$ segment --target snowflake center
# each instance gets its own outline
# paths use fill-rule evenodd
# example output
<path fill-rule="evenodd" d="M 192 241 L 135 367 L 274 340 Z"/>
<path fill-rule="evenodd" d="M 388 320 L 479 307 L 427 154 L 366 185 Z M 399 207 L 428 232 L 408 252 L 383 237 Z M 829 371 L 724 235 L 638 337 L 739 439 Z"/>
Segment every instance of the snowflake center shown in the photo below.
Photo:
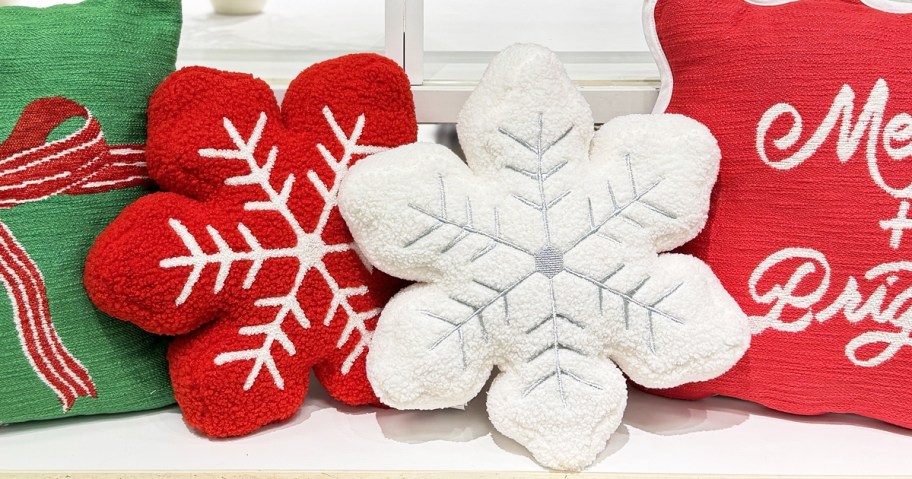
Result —
<path fill-rule="evenodd" d="M 329 249 L 320 236 L 312 234 L 307 234 L 300 237 L 298 243 L 294 249 L 294 256 L 299 260 L 301 264 L 311 267 L 323 258 Z"/>
<path fill-rule="evenodd" d="M 536 253 L 534 257 L 536 271 L 550 279 L 554 277 L 564 270 L 564 253 L 552 246 L 548 246 Z"/>

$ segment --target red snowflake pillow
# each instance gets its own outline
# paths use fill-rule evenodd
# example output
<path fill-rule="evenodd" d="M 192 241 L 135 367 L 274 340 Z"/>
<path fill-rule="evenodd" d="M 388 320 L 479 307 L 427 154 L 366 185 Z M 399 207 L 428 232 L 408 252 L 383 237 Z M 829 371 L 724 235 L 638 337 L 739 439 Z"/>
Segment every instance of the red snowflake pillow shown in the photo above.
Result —
<path fill-rule="evenodd" d="M 303 403 L 311 367 L 332 396 L 352 406 L 378 402 L 365 376 L 365 353 L 380 309 L 401 284 L 364 263 L 336 207 L 339 184 L 351 165 L 368 154 L 415 141 L 417 128 L 408 79 L 395 63 L 376 55 L 359 53 L 308 67 L 288 88 L 281 111 L 269 86 L 251 76 L 196 67 L 177 71 L 160 86 L 150 101 L 147 151 L 150 174 L 165 191 L 145 197 L 127 208 L 99 237 L 86 260 L 85 283 L 92 299 L 103 311 L 158 334 L 177 335 L 169 350 L 170 372 L 176 397 L 188 424 L 211 436 L 237 436 L 292 416 Z"/>
<path fill-rule="evenodd" d="M 751 318 L 754 337 L 748 354 L 734 369 L 719 379 L 674 390 L 668 394 L 689 399 L 719 394 L 752 400 L 779 410 L 802 414 L 833 412 L 857 413 L 912 428 L 912 301 L 912 223 L 910 219 L 912 136 L 912 74 L 908 67 L 912 54 L 912 5 L 885 0 L 716 0 L 648 0 L 645 23 L 654 28 L 651 39 L 664 75 L 658 110 L 688 115 L 707 125 L 718 139 L 723 158 L 708 225 L 685 250 L 705 260 Z"/>

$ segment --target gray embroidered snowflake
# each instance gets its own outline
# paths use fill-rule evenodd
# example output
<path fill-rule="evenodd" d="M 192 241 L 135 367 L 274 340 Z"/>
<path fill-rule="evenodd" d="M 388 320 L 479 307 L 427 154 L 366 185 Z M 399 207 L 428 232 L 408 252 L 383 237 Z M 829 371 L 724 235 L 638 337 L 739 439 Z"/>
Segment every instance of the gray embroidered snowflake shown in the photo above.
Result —
<path fill-rule="evenodd" d="M 638 188 L 629 153 L 624 157 L 633 198 L 623 201 L 618 200 L 609 180 L 605 186 L 612 202 L 604 217 L 595 218 L 591 197 L 587 198 L 588 226 L 568 245 L 555 244 L 551 232 L 551 210 L 572 192 L 565 189 L 550 197 L 546 193 L 546 182 L 569 163 L 564 160 L 545 170 L 544 166 L 546 154 L 572 131 L 570 127 L 553 140 L 544 141 L 543 117 L 539 113 L 537 138 L 530 142 L 520 138 L 505 128 L 498 128 L 499 132 L 518 144 L 534 156 L 538 168 L 530 170 L 507 163 L 506 168 L 535 183 L 539 196 L 533 200 L 514 193 L 509 195 L 525 207 L 540 213 L 543 235 L 539 248 L 530 249 L 513 242 L 501 232 L 499 209 L 493 209 L 493 231 L 487 231 L 475 225 L 470 197 L 464 197 L 464 215 L 460 220 L 449 213 L 445 180 L 439 175 L 439 211 L 430 211 L 418 205 L 410 204 L 411 208 L 432 220 L 432 224 L 403 247 L 410 248 L 418 246 L 421 241 L 436 233 L 452 236 L 439 252 L 447 253 L 471 236 L 481 237 L 487 243 L 474 253 L 470 261 L 474 263 L 499 247 L 508 248 L 528 257 L 528 269 L 504 286 L 492 285 L 473 278 L 474 283 L 491 292 L 491 296 L 476 304 L 455 294 L 450 299 L 466 308 L 466 315 L 454 318 L 428 310 L 421 311 L 426 315 L 452 326 L 429 346 L 433 350 L 449 339 L 458 341 L 462 355 L 462 365 L 466 365 L 466 347 L 463 330 L 475 320 L 486 336 L 484 314 L 499 302 L 503 302 L 503 320 L 510 322 L 509 293 L 537 274 L 546 279 L 549 314 L 524 332 L 530 336 L 545 326 L 550 326 L 551 337 L 543 347 L 524 360 L 534 362 L 550 352 L 554 367 L 525 387 L 523 397 L 553 378 L 562 402 L 566 402 L 563 382 L 568 379 L 598 390 L 601 386 L 561 366 L 561 353 L 581 355 L 585 354 L 562 337 L 557 323 L 562 322 L 585 331 L 587 324 L 563 312 L 557 303 L 554 278 L 564 273 L 580 280 L 579 288 L 589 285 L 597 294 L 600 314 L 604 313 L 605 295 L 612 297 L 622 304 L 624 328 L 630 330 L 631 310 L 641 310 L 648 325 L 648 337 L 644 338 L 651 351 L 655 352 L 655 317 L 683 325 L 687 319 L 661 309 L 661 304 L 679 290 L 684 282 L 678 282 L 653 297 L 637 297 L 652 276 L 646 275 L 632 287 L 612 286 L 610 281 L 626 267 L 624 263 L 614 264 L 608 274 L 597 278 L 569 267 L 564 258 L 587 239 L 597 237 L 615 244 L 623 243 L 605 230 L 611 221 L 626 221 L 640 228 L 645 226 L 625 213 L 632 207 L 638 206 L 669 219 L 678 219 L 675 214 L 649 202 L 647 196 L 665 180 L 660 177 L 644 188 Z"/>

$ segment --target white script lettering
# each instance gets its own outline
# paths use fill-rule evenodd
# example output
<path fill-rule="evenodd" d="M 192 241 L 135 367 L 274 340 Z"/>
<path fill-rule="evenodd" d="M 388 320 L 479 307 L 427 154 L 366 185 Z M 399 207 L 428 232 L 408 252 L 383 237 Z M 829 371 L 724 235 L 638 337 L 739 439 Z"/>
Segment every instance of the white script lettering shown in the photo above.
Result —
<path fill-rule="evenodd" d="M 776 104 L 764 113 L 757 126 L 756 147 L 759 156 L 764 163 L 777 170 L 789 170 L 798 166 L 813 156 L 828 139 L 839 122 L 839 129 L 836 150 L 839 161 L 844 163 L 857 153 L 863 137 L 867 133 L 866 155 L 869 174 L 877 186 L 893 197 L 901 200 L 898 215 L 894 219 L 882 220 L 878 223 L 882 229 L 890 232 L 890 246 L 894 249 L 899 249 L 904 233 L 912 229 L 912 221 L 908 216 L 912 194 L 912 183 L 902 188 L 896 188 L 887 183 L 880 169 L 878 155 L 878 144 L 881 143 L 888 157 L 895 161 L 912 157 L 912 115 L 905 113 L 897 114 L 883 126 L 886 107 L 889 100 L 889 88 L 885 79 L 878 79 L 854 124 L 855 93 L 850 85 L 844 85 L 835 98 L 825 118 L 807 141 L 791 155 L 777 159 L 771 158 L 767 148 L 769 130 L 775 122 L 786 117 L 791 120 L 791 127 L 785 135 L 770 141 L 777 150 L 784 152 L 796 146 L 801 138 L 803 131 L 803 118 L 795 107 L 787 103 Z"/>
<path fill-rule="evenodd" d="M 824 323 L 840 313 L 853 325 L 868 319 L 891 330 L 868 331 L 851 340 L 845 347 L 846 357 L 854 364 L 864 367 L 878 366 L 891 359 L 905 346 L 912 347 L 912 286 L 905 288 L 888 301 L 888 293 L 899 281 L 901 273 L 912 273 L 912 262 L 900 262 L 886 263 L 870 269 L 864 276 L 864 280 L 870 283 L 879 283 L 866 299 L 860 291 L 858 280 L 854 277 L 849 277 L 840 295 L 830 304 L 820 309 L 818 304 L 829 290 L 832 272 L 825 256 L 818 251 L 807 248 L 787 248 L 771 255 L 758 266 L 749 279 L 749 291 L 755 303 L 772 306 L 765 316 L 750 317 L 752 333 L 757 334 L 767 329 L 772 329 L 785 332 L 800 332 L 808 328 L 813 322 Z M 797 265 L 784 284 L 774 283 L 762 292 L 758 289 L 773 269 L 779 272 L 786 262 Z M 795 308 L 804 313 L 796 321 L 782 321 L 782 315 L 786 307 Z M 805 281 L 817 281 L 803 287 L 802 291 L 810 289 L 808 293 L 798 293 L 799 287 Z M 880 351 L 874 355 L 862 354 L 861 349 L 867 347 L 865 352 Z"/>
<path fill-rule="evenodd" d="M 883 127 L 885 109 L 889 99 L 889 89 L 886 81 L 881 79 L 876 82 L 855 124 L 853 120 L 855 108 L 855 93 L 850 85 L 844 85 L 834 100 L 827 115 L 809 139 L 792 155 L 779 159 L 771 158 L 767 150 L 768 133 L 774 122 L 785 116 L 791 117 L 792 127 L 783 137 L 772 140 L 772 144 L 780 151 L 788 150 L 797 144 L 803 133 L 803 119 L 798 110 L 788 103 L 777 104 L 765 112 L 757 127 L 756 147 L 759 155 L 764 163 L 778 170 L 789 170 L 799 165 L 814 155 L 830 136 L 839 122 L 839 132 L 836 151 L 840 162 L 845 163 L 857 152 L 863 137 L 867 133 L 866 155 L 870 174 L 876 184 L 895 198 L 912 199 L 912 183 L 902 188 L 894 188 L 886 183 L 878 166 L 877 147 L 881 140 L 888 156 L 894 160 L 901 160 L 912 156 L 912 116 L 902 113 L 894 117 Z"/>

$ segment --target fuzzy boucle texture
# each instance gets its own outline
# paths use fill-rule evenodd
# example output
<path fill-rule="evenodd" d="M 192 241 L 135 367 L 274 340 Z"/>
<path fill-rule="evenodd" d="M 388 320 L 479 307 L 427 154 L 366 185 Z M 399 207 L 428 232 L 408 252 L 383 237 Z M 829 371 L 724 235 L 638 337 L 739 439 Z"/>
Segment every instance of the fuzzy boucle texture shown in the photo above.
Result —
<path fill-rule="evenodd" d="M 640 383 L 660 389 L 719 376 L 740 358 L 750 341 L 746 318 L 706 265 L 689 256 L 656 254 L 679 246 L 696 235 L 703 226 L 720 157 L 716 143 L 705 127 L 680 115 L 634 116 L 615 119 L 595 133 L 590 110 L 553 53 L 534 45 L 516 45 L 498 55 L 460 114 L 458 129 L 468 165 L 440 145 L 414 144 L 369 157 L 355 166 L 343 182 L 339 208 L 369 261 L 392 275 L 420 282 L 395 295 L 382 314 L 368 358 L 368 375 L 381 401 L 399 409 L 433 409 L 462 405 L 479 393 L 495 365 L 500 371 L 488 395 L 488 409 L 494 426 L 530 449 L 538 461 L 553 469 L 580 470 L 593 462 L 619 424 L 627 400 L 624 373 Z"/>
<path fill-rule="evenodd" d="M 366 378 L 364 355 L 381 306 L 402 284 L 364 264 L 336 207 L 338 188 L 350 165 L 367 154 L 414 141 L 417 129 L 408 81 L 397 64 L 376 55 L 362 54 L 335 59 L 307 68 L 289 87 L 281 112 L 268 85 L 250 76 L 202 68 L 186 68 L 169 77 L 152 96 L 149 115 L 148 162 L 151 176 L 165 189 L 130 206 L 99 237 L 86 262 L 85 283 L 92 299 L 102 310 L 158 334 L 177 335 L 168 354 L 175 395 L 188 424 L 211 436 L 237 436 L 294 415 L 304 400 L 311 367 L 332 396 L 351 405 L 377 402 Z"/>

